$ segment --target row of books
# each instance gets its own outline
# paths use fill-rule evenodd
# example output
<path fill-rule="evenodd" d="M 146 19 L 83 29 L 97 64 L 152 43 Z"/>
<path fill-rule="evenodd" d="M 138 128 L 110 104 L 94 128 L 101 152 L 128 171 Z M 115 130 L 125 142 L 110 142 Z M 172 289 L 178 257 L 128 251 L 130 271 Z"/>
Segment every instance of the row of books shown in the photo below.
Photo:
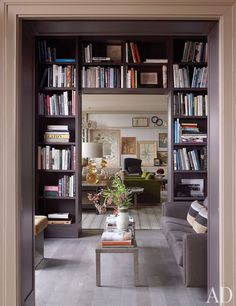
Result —
<path fill-rule="evenodd" d="M 42 40 L 38 41 L 38 46 L 39 62 L 51 62 L 55 61 L 56 57 L 56 49 L 57 48 L 48 46 L 47 41 L 45 40 Z"/>
<path fill-rule="evenodd" d="M 204 197 L 204 179 L 181 179 L 179 183 L 176 186 L 175 192 L 175 196 L 180 197 L 194 197 L 192 198 Z"/>
<path fill-rule="evenodd" d="M 208 96 L 206 95 L 195 95 L 192 93 L 186 93 L 188 94 L 181 93 L 177 93 L 174 97 L 174 115 L 176 116 L 180 115 L 191 116 L 207 116 L 208 114 Z"/>
<path fill-rule="evenodd" d="M 182 62 L 207 62 L 208 56 L 208 43 L 200 42 L 187 41 L 186 43 L 185 41 L 184 47 L 182 59 Z"/>
<path fill-rule="evenodd" d="M 119 67 L 121 68 L 115 67 L 102 67 L 98 66 L 96 67 L 82 68 L 82 88 L 123 88 L 123 66 Z"/>
<path fill-rule="evenodd" d="M 125 44 L 126 56 L 126 62 L 137 63 L 141 63 L 141 60 L 137 43 L 132 42 L 128 42 Z"/>
<path fill-rule="evenodd" d="M 174 84 L 174 88 L 206 88 L 207 86 L 208 68 L 206 67 L 199 68 L 195 67 L 193 69 L 193 73 L 191 78 L 190 76 L 189 67 L 185 67 L 179 68 L 179 64 L 174 64 L 173 66 Z"/>
<path fill-rule="evenodd" d="M 71 98 L 71 100 L 68 96 L 68 91 L 64 91 L 62 94 L 58 94 L 48 95 L 41 93 L 39 93 L 38 100 L 38 111 L 39 115 L 65 115 L 63 116 L 72 115 L 76 115 L 76 106 L 75 91 L 72 91 Z"/>
<path fill-rule="evenodd" d="M 44 141 L 48 143 L 56 143 L 54 142 L 63 143 L 68 143 L 70 139 L 70 134 L 68 129 L 68 125 L 49 125 L 47 126 L 47 130 L 44 134 Z"/>
<path fill-rule="evenodd" d="M 53 64 L 52 67 L 45 68 L 43 75 L 40 82 L 40 88 L 45 87 L 43 86 L 50 87 L 60 87 L 58 88 L 65 87 L 75 87 L 76 85 L 76 69 L 74 65 L 67 65 L 65 66 Z"/>
<path fill-rule="evenodd" d="M 74 197 L 75 195 L 75 175 L 70 176 L 66 175 L 63 176 L 63 177 L 58 180 L 58 185 L 45 185 L 44 188 L 44 196 L 49 197 Z"/>
<path fill-rule="evenodd" d="M 66 212 L 62 213 L 49 213 L 48 216 L 48 224 L 71 224 L 72 222 L 72 217 L 69 212 Z"/>
<path fill-rule="evenodd" d="M 174 159 L 174 170 L 207 170 L 207 149 L 208 148 L 204 147 L 200 149 L 187 150 L 187 148 L 177 149 L 179 150 L 174 150 L 174 155 L 173 153 Z"/>
<path fill-rule="evenodd" d="M 181 143 L 196 143 L 207 142 L 207 133 L 203 132 L 201 132 L 198 126 L 198 123 L 189 123 L 191 122 L 185 123 L 181 122 L 177 118 L 174 122 L 174 141 L 176 144 Z"/>
<path fill-rule="evenodd" d="M 131 68 L 127 70 L 126 79 L 126 87 L 129 88 L 138 88 L 138 73 L 137 69 L 133 68 Z"/>
<path fill-rule="evenodd" d="M 43 147 L 39 146 L 38 147 L 38 169 L 41 170 L 75 170 L 76 166 L 76 147 L 74 146 L 69 147 L 71 148 L 63 149 L 58 149 L 48 146 Z"/>

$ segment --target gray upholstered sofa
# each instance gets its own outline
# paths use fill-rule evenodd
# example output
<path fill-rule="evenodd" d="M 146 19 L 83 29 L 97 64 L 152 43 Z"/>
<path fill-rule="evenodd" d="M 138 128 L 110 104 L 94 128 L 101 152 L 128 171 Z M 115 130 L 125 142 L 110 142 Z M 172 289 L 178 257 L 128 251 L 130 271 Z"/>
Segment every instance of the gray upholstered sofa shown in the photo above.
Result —
<path fill-rule="evenodd" d="M 169 202 L 162 205 L 162 215 L 161 222 L 162 230 L 168 242 L 170 248 L 182 273 L 183 279 L 186 286 L 191 287 L 207 287 L 207 233 L 202 234 L 196 233 L 186 220 L 187 214 L 191 203 L 187 202 Z"/>

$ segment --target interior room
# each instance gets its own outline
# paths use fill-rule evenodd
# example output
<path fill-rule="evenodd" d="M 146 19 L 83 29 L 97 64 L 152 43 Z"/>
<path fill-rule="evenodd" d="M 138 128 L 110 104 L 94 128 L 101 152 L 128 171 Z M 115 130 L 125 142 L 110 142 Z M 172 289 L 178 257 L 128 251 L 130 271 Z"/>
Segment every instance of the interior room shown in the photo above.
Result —
<path fill-rule="evenodd" d="M 127 298 L 131 305 L 153 305 L 157 302 L 162 305 L 200 305 L 206 303 L 211 288 L 220 289 L 219 238 L 219 195 L 219 139 L 215 125 L 219 116 L 219 30 L 217 21 L 95 20 L 75 20 L 29 21 L 22 22 L 21 66 L 20 97 L 21 120 L 20 139 L 22 189 L 21 232 L 21 305 L 107 305 L 114 302 L 118 305 L 127 305 Z M 134 216 L 135 212 L 157 204 L 159 208 L 160 228 L 142 228 Z M 103 212 L 115 207 L 115 215 L 95 228 L 84 227 L 89 204 L 97 217 Z M 146 193 L 145 185 L 148 180 L 159 184 L 160 189 L 152 186 L 150 191 L 160 191 L 153 202 Z M 97 197 L 89 200 L 87 187 L 91 187 Z M 160 101 L 167 109 L 158 106 Z"/>
<path fill-rule="evenodd" d="M 121 170 L 124 181 L 131 188 L 135 188 L 136 193 L 133 197 L 132 202 L 131 213 L 134 218 L 136 229 L 160 229 L 161 207 L 161 203 L 167 200 L 168 172 L 167 160 L 168 128 L 168 97 L 165 95 L 103 95 L 88 95 L 82 95 L 82 111 L 83 115 L 82 130 L 85 139 L 83 139 L 82 146 L 87 142 L 101 142 L 105 151 L 102 156 L 106 158 L 107 163 L 105 168 L 108 178 Z M 82 229 L 104 229 L 105 224 L 106 214 L 97 214 L 95 206 L 88 198 L 87 194 L 96 191 L 99 185 L 91 186 L 87 184 L 83 185 L 85 181 L 86 167 L 82 171 Z M 140 146 L 148 147 L 154 147 L 154 153 L 146 152 L 147 161 L 143 158 L 141 165 L 143 180 L 140 182 L 139 173 L 132 172 L 130 176 L 125 166 L 125 160 L 130 159 L 133 161 L 140 159 L 141 153 Z M 101 158 L 97 158 L 97 167 L 99 172 L 101 172 Z M 99 178 L 100 183 L 104 182 L 103 178 Z M 145 175 L 151 177 L 145 181 Z M 111 208 L 108 213 L 113 213 Z M 158 181 L 157 185 L 154 181 Z"/>

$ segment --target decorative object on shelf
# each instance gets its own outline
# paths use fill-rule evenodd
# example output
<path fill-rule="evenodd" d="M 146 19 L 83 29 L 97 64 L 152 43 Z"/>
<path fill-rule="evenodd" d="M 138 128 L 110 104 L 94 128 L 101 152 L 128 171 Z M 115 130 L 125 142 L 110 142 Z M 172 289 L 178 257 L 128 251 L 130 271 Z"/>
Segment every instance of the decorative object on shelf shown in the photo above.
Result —
<path fill-rule="evenodd" d="M 105 213 L 108 207 L 114 207 L 115 215 L 120 215 L 120 220 L 119 218 L 120 225 L 123 229 L 127 222 L 128 210 L 132 203 L 132 192 L 126 187 L 121 178 L 118 174 L 114 176 L 112 181 L 111 186 L 104 189 L 95 194 L 88 194 L 88 199 L 93 202 L 99 213 L 101 214 Z M 103 201 L 100 201 L 102 197 Z M 128 224 L 129 222 L 129 216 L 128 218 Z"/>
<path fill-rule="evenodd" d="M 88 158 L 90 159 L 88 163 L 88 172 L 86 176 L 86 181 L 91 184 L 95 184 L 98 183 L 99 179 L 97 172 L 96 162 L 95 162 L 94 158 L 99 158 L 103 157 L 102 149 L 102 145 L 98 143 L 82 143 L 82 157 L 84 158 Z"/>
<path fill-rule="evenodd" d="M 122 137 L 121 140 L 122 145 L 121 146 L 121 154 L 126 154 L 135 155 L 136 153 L 136 137 Z"/>
<path fill-rule="evenodd" d="M 132 120 L 132 127 L 148 127 L 149 125 L 149 118 L 147 117 L 133 117 Z"/>
<path fill-rule="evenodd" d="M 157 116 L 153 116 L 152 115 L 151 120 L 154 125 L 159 127 L 163 125 L 163 120 Z"/>
<path fill-rule="evenodd" d="M 139 157 L 142 161 L 142 166 L 153 166 L 153 161 L 157 156 L 157 149 L 156 142 L 154 141 L 138 141 L 138 159 Z"/>
<path fill-rule="evenodd" d="M 94 143 L 98 143 L 103 144 L 103 156 L 107 156 L 108 166 L 111 168 L 115 168 L 120 166 L 120 130 L 100 129 L 95 129 L 97 130 L 90 129 L 92 130 L 89 130 L 90 141 Z"/>
<path fill-rule="evenodd" d="M 101 165 L 100 178 L 101 181 L 105 181 L 108 180 L 109 176 L 109 174 L 106 168 L 107 168 L 107 164 L 108 164 L 106 157 L 103 157 L 101 161 Z"/>
<path fill-rule="evenodd" d="M 165 172 L 163 168 L 158 168 L 156 171 L 156 177 L 161 179 L 162 178 L 165 176 Z"/>
<path fill-rule="evenodd" d="M 97 122 L 92 120 L 86 120 L 84 117 L 82 120 L 82 128 L 85 129 L 96 129 L 97 127 Z"/>
<path fill-rule="evenodd" d="M 168 140 L 167 136 L 169 135 L 166 133 L 159 133 L 159 142 L 158 146 L 159 148 L 163 148 L 167 149 Z"/>
<path fill-rule="evenodd" d="M 110 57 L 111 61 L 114 62 L 121 62 L 121 53 L 122 55 L 121 48 L 122 50 L 121 45 L 121 44 L 117 45 L 107 45 L 107 51 L 106 49 L 107 55 L 107 57 Z"/>
<path fill-rule="evenodd" d="M 150 86 L 158 85 L 158 73 L 156 72 L 141 72 L 140 75 L 140 85 L 152 85 Z"/>

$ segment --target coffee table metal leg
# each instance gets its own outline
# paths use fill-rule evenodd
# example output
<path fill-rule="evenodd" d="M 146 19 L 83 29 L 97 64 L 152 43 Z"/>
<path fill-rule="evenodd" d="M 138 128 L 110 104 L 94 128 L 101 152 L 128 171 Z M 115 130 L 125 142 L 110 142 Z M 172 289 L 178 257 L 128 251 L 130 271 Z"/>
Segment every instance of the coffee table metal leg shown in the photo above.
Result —
<path fill-rule="evenodd" d="M 137 200 L 137 193 L 134 193 L 134 208 L 137 209 L 138 209 Z"/>
<path fill-rule="evenodd" d="M 96 252 L 96 286 L 99 286 L 100 288 L 101 284 L 101 259 L 100 256 L 101 258 L 100 254 L 101 256 L 100 252 Z"/>
<path fill-rule="evenodd" d="M 134 284 L 135 286 L 139 286 L 139 271 L 138 256 L 138 250 L 133 253 L 134 257 Z"/>

